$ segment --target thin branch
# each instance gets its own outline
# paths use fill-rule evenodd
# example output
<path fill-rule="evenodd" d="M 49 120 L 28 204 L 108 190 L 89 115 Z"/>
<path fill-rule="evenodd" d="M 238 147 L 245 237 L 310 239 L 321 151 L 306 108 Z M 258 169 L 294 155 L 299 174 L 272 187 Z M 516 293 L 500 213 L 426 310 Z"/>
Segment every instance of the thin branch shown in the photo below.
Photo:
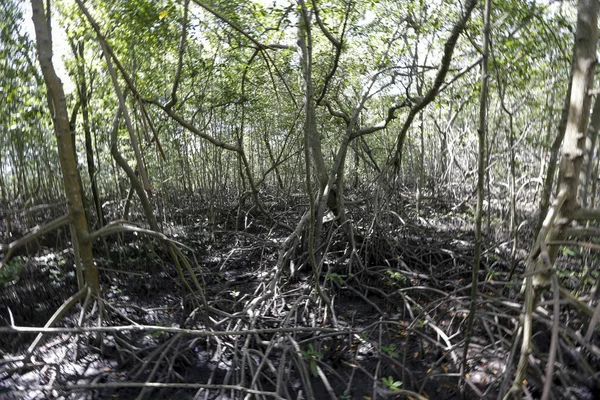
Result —
<path fill-rule="evenodd" d="M 74 294 L 69 298 L 60 306 L 46 323 L 44 327 L 46 329 L 48 329 L 66 315 L 69 310 L 83 298 L 89 291 L 89 287 L 85 284 L 78 292 Z M 43 338 L 45 331 L 40 331 L 36 338 L 28 348 L 26 353 L 30 356 L 40 343 Z"/>
<path fill-rule="evenodd" d="M 0 213 L 7 214 L 15 214 L 30 213 L 44 210 L 62 206 L 66 205 L 66 201 L 61 201 L 51 204 L 41 204 L 25 208 L 13 209 L 8 208 L 0 209 Z"/>
<path fill-rule="evenodd" d="M 79 7 L 86 17 L 96 34 L 105 45 L 105 48 L 109 55 L 112 59 L 120 72 L 128 87 L 133 93 L 139 105 L 142 116 L 149 124 L 153 134 L 153 139 L 162 158 L 166 161 L 166 157 L 161 144 L 156 130 L 152 121 L 149 116 L 142 100 L 142 98 L 133 81 L 114 53 L 111 46 L 106 39 L 106 38 L 102 33 L 98 24 L 84 5 L 82 0 L 75 0 Z"/>
<path fill-rule="evenodd" d="M 282 333 L 288 333 L 317 332 L 344 335 L 361 333 L 359 331 L 353 330 L 340 330 L 331 328 L 311 327 L 275 328 L 232 331 L 210 331 L 162 326 L 146 325 L 135 325 L 88 327 L 29 327 L 12 325 L 14 326 L 0 326 L 0 333 L 10 333 L 14 334 L 21 333 L 67 334 L 80 334 L 101 332 L 103 333 L 126 332 L 151 332 L 178 333 L 198 337 L 209 337 L 242 336 Z"/>
<path fill-rule="evenodd" d="M 458 73 L 454 76 L 447 82 L 443 84 L 440 88 L 438 92 L 438 94 L 444 91 L 445 90 L 465 74 L 473 69 L 480 64 L 483 58 L 481 57 L 468 66 L 458 71 Z"/>
<path fill-rule="evenodd" d="M 221 148 L 235 152 L 241 154 L 243 150 L 238 146 L 229 144 L 213 137 L 201 131 L 178 115 L 172 109 L 165 106 L 154 100 L 143 100 L 147 103 L 153 104 L 160 108 L 170 117 L 192 133 L 208 141 L 214 145 Z"/>
<path fill-rule="evenodd" d="M 390 122 L 396 118 L 395 111 L 400 108 L 410 105 L 409 100 L 405 99 L 403 101 L 394 104 L 388 108 L 386 118 L 378 124 L 365 128 L 353 132 L 350 137 L 352 140 L 365 135 L 370 134 L 375 132 L 386 128 Z"/>
<path fill-rule="evenodd" d="M 568 241 L 550 241 L 546 244 L 549 246 L 561 245 L 566 246 L 578 246 L 586 248 L 593 250 L 600 251 L 600 245 L 593 243 L 588 242 Z M 597 229 L 593 231 L 597 233 L 591 236 L 600 236 L 600 230 Z M 583 236 L 590 236 L 589 232 Z M 572 230 L 578 230 L 576 228 Z M 588 228 L 591 230 L 592 228 Z M 581 230 L 584 231 L 584 229 Z"/>
<path fill-rule="evenodd" d="M 342 111 L 334 110 L 332 106 L 329 101 L 325 100 L 322 104 L 324 104 L 331 115 L 342 119 L 344 120 L 346 124 L 350 124 L 350 118 L 346 113 Z"/>
<path fill-rule="evenodd" d="M 102 236 L 105 236 L 122 232 L 134 232 L 143 234 L 157 238 L 177 245 L 193 252 L 193 249 L 164 235 L 163 233 L 149 229 L 142 228 L 132 224 L 131 222 L 123 220 L 116 220 L 89 235 L 89 239 L 93 241 Z"/>
<path fill-rule="evenodd" d="M 230 26 L 249 40 L 257 47 L 262 50 L 269 48 L 276 48 L 264 44 L 259 41 L 234 22 L 221 13 L 209 6 L 198 0 L 193 0 L 196 4 L 210 13 Z"/>
<path fill-rule="evenodd" d="M 342 42 L 337 40 L 329 31 L 324 25 L 321 19 L 319 14 L 319 10 L 316 3 L 316 0 L 312 0 L 313 9 L 316 19 L 318 25 L 321 30 L 330 42 L 337 48 L 341 48 L 342 46 Z M 343 36 L 343 29 L 342 31 L 342 38 Z M 345 22 L 344 25 L 345 27 Z"/>
<path fill-rule="evenodd" d="M 588 317 L 593 318 L 595 311 L 591 308 L 584 302 L 571 293 L 568 289 L 559 286 L 559 290 L 561 295 L 573 306 Z"/>
<path fill-rule="evenodd" d="M 0 252 L 4 252 L 6 253 L 0 262 L 0 272 L 5 267 L 12 256 L 15 250 L 29 243 L 40 236 L 46 233 L 54 230 L 70 222 L 71 220 L 70 215 L 66 214 L 41 227 L 37 226 L 33 228 L 31 232 L 7 245 L 0 245 Z"/>
<path fill-rule="evenodd" d="M 572 213 L 572 219 L 577 221 L 600 220 L 600 209 L 580 208 L 579 208 Z"/>
<path fill-rule="evenodd" d="M 551 341 L 546 369 L 545 380 L 541 400 L 548 400 L 550 396 L 550 392 L 552 385 L 552 379 L 558 346 L 558 337 L 560 322 L 560 297 L 558 279 L 555 273 L 552 276 L 552 284 L 554 297 L 553 302 L 553 309 L 554 309 Z"/>
<path fill-rule="evenodd" d="M 412 107 L 398 135 L 398 139 L 397 150 L 395 156 L 395 164 L 399 167 L 403 145 L 408 131 L 415 116 L 424 108 L 433 101 L 442 85 L 447 74 L 456 44 L 460 35 L 464 30 L 472 12 L 477 3 L 477 0 L 468 0 L 465 6 L 465 10 L 463 15 L 453 28 L 451 33 L 444 46 L 444 52 L 439 69 L 432 86 L 421 100 Z"/>
<path fill-rule="evenodd" d="M 177 103 L 177 96 L 176 94 L 178 87 L 182 71 L 183 62 L 183 58 L 185 51 L 185 45 L 187 36 L 188 18 L 189 0 L 185 0 L 184 9 L 184 13 L 182 31 L 181 39 L 179 49 L 179 53 L 178 64 L 175 76 L 170 101 L 164 106 L 169 108 Z"/>
<path fill-rule="evenodd" d="M 332 67 L 326 76 L 321 92 L 317 98 L 316 103 L 318 106 L 323 100 L 329 87 L 331 81 L 339 66 L 339 61 L 343 47 L 343 42 L 348 20 L 350 12 L 350 8 L 351 2 L 348 3 L 348 8 L 345 14 L 339 41 L 328 31 L 322 22 L 319 15 L 318 8 L 316 4 L 316 0 L 312 0 L 313 8 L 318 26 L 335 48 L 336 50 Z"/>
<path fill-rule="evenodd" d="M 27 388 L 22 388 L 18 387 L 15 391 L 20 392 L 33 390 L 46 391 L 50 392 L 54 390 L 61 391 L 90 390 L 114 389 L 125 388 L 164 388 L 222 390 L 229 390 L 238 391 L 259 396 L 270 396 L 279 400 L 286 400 L 275 392 L 263 391 L 249 388 L 239 385 L 226 385 L 210 384 L 188 383 L 173 383 L 151 382 L 111 382 L 109 383 L 70 384 L 54 385 L 39 385 L 27 386 Z"/>
<path fill-rule="evenodd" d="M 600 303 L 598 303 L 595 309 L 594 313 L 590 322 L 585 336 L 584 340 L 589 343 L 596 329 L 596 326 L 600 320 Z"/>

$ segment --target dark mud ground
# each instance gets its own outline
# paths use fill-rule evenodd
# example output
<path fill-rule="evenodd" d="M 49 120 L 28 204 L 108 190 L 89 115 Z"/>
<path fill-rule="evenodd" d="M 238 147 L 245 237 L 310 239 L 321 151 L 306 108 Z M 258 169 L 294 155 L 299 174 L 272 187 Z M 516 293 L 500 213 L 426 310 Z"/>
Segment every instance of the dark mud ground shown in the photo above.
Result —
<path fill-rule="evenodd" d="M 340 327 L 356 329 L 360 334 L 318 338 L 302 351 L 309 371 L 311 359 L 318 363 L 335 395 L 331 396 L 320 377 L 309 375 L 315 399 L 341 398 L 367 400 L 376 398 L 417 398 L 394 391 L 393 387 L 414 391 L 431 399 L 457 399 L 459 365 L 463 350 L 460 342 L 468 311 L 473 239 L 466 223 L 457 217 L 418 219 L 413 225 L 387 226 L 384 231 L 363 229 L 360 252 L 362 266 L 351 280 L 345 265 L 338 263 L 346 247 L 341 236 L 333 236 L 320 281 L 333 301 Z M 64 386 L 118 382 L 144 382 L 150 375 L 156 360 L 149 357 L 154 350 L 174 342 L 168 353 L 169 372 L 159 376 L 162 383 L 221 383 L 227 380 L 233 356 L 218 356 L 215 342 L 184 337 L 175 339 L 171 333 L 136 332 L 127 336 L 139 352 L 125 355 L 113 334 L 107 334 L 101 347 L 88 335 L 48 334 L 30 361 L 9 362 L 14 356 L 22 355 L 36 335 L 0 333 L 0 399 L 136 399 L 141 388 L 112 388 L 76 390 Z M 141 324 L 202 329 L 200 315 L 189 315 L 194 306 L 171 261 L 161 253 L 159 245 L 137 235 L 125 234 L 122 238 L 96 242 L 96 261 L 101 270 L 104 299 L 116 309 L 107 325 L 128 325 L 131 320 Z M 166 227 L 165 233 L 196 250 L 189 255 L 205 283 L 206 297 L 214 307 L 230 313 L 240 310 L 238 305 L 261 296 L 264 285 L 274 277 L 279 239 L 271 230 L 256 224 L 236 232 L 230 223 L 210 230 L 201 219 L 187 218 L 195 223 Z M 506 254 L 509 245 L 500 241 L 485 254 L 481 275 L 482 317 L 476 324 L 469 360 L 470 371 L 467 398 L 495 398 L 508 359 L 512 332 L 519 310 L 517 289 L 501 282 L 509 267 Z M 17 326 L 43 326 L 59 306 L 77 290 L 72 257 L 65 232 L 60 230 L 14 260 L 20 264 L 16 280 L 0 285 L 0 326 L 9 325 L 9 309 Z M 177 388 L 155 388 L 145 396 L 152 399 L 222 399 L 245 398 L 242 392 Z M 279 284 L 279 295 L 288 304 L 311 292 L 310 272 L 304 268 L 292 281 L 284 277 Z M 285 374 L 285 398 L 309 398 L 298 371 L 292 369 Z M 291 325 L 326 326 L 314 308 Z M 75 326 L 82 304 L 75 307 L 57 326 Z M 542 383 L 533 371 L 528 377 L 533 399 L 540 393 Z M 278 327 L 285 313 L 263 315 L 266 327 Z M 549 330 L 542 327 L 534 339 L 540 349 L 548 346 Z M 574 398 L 593 399 L 593 384 Z M 269 357 L 276 368 L 280 357 L 275 353 Z M 265 382 L 265 390 L 273 390 L 273 382 Z M 561 390 L 557 390 L 554 397 L 562 398 Z M 262 337 L 268 342 L 276 337 Z M 501 305 L 504 300 L 513 306 Z"/>

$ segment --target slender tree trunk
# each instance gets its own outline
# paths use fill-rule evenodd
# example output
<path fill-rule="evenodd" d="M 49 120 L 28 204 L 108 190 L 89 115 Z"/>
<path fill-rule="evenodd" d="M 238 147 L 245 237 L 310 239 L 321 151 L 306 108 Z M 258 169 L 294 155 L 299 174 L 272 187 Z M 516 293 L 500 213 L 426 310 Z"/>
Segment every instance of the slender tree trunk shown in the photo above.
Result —
<path fill-rule="evenodd" d="M 82 110 L 83 126 L 85 137 L 85 145 L 87 166 L 90 179 L 92 194 L 99 226 L 102 227 L 105 225 L 105 219 L 102 208 L 97 184 L 95 163 L 92 142 L 91 130 L 89 118 L 89 104 L 87 78 L 85 73 L 84 56 L 84 46 L 82 41 L 77 49 L 75 49 L 76 52 L 78 73 L 81 78 L 79 92 Z"/>
<path fill-rule="evenodd" d="M 590 206 L 591 209 L 594 209 L 596 201 L 596 192 L 600 166 L 600 141 L 597 140 L 596 145 L 596 154 L 598 155 L 593 161 L 593 168 L 591 173 L 592 179 L 591 185 Z"/>
<path fill-rule="evenodd" d="M 544 173 L 547 167 L 546 160 L 548 151 L 546 148 L 545 144 L 549 142 L 551 137 L 554 124 L 553 122 L 554 116 L 555 88 L 555 78 L 552 81 L 550 92 L 546 99 L 544 110 L 548 110 L 547 124 L 546 128 L 546 132 L 543 144 L 540 151 L 540 158 L 539 179 L 543 181 Z M 537 199 L 539 185 L 537 184 L 534 199 L 535 202 Z M 539 228 L 536 221 L 536 232 L 539 231 Z M 551 61 L 555 60 L 552 56 Z M 539 216 L 538 220 L 541 218 Z M 543 192 L 543 186 L 542 189 Z"/>
<path fill-rule="evenodd" d="M 75 236 L 73 243 L 77 245 L 82 265 L 85 272 L 86 283 L 94 294 L 99 294 L 99 274 L 94 262 L 92 251 L 92 244 L 89 238 L 88 227 L 84 211 L 82 190 L 78 174 L 70 132 L 69 118 L 62 84 L 55 71 L 52 62 L 52 44 L 50 28 L 50 10 L 45 10 L 43 0 L 31 0 L 39 61 L 48 91 L 48 100 L 55 132 L 67 203 Z"/>
<path fill-rule="evenodd" d="M 418 177 L 417 183 L 416 204 L 416 209 L 417 215 L 420 215 L 421 208 L 421 204 L 423 195 L 422 190 L 423 192 L 424 170 L 424 159 L 425 155 L 424 138 L 424 127 L 423 112 L 421 112 L 420 117 L 419 133 L 420 135 L 420 152 L 419 156 Z"/>
<path fill-rule="evenodd" d="M 281 177 L 280 169 L 277 165 L 278 162 L 274 155 L 271 144 L 270 144 L 268 135 L 267 134 L 267 126 L 264 126 L 265 132 L 263 139 L 272 165 L 274 166 L 274 170 L 279 190 L 283 190 L 284 186 L 283 181 Z"/>
<path fill-rule="evenodd" d="M 587 207 L 589 203 L 588 199 L 589 187 L 592 169 L 592 162 L 598 134 L 598 130 L 600 129 L 600 101 L 598 97 L 595 98 L 590 123 L 588 129 L 584 157 L 579 179 L 580 179 L 579 198 L 582 207 Z"/>
<path fill-rule="evenodd" d="M 572 67 L 567 91 L 561 116 L 561 120 L 557 130 L 557 135 L 554 140 L 550 151 L 550 157 L 542 192 L 542 196 L 540 206 L 540 213 L 535 232 L 538 233 L 542 226 L 543 220 L 548 211 L 556 170 L 558 163 L 558 156 L 565 135 L 569 113 L 569 102 L 571 98 L 572 83 L 573 77 L 573 69 Z"/>
<path fill-rule="evenodd" d="M 324 161 L 321 151 L 321 143 L 316 130 L 316 118 L 314 92 L 312 81 L 312 42 L 310 26 L 310 15 L 304 0 L 298 0 L 300 11 L 300 18 L 302 22 L 299 27 L 299 43 L 302 54 L 302 65 L 305 82 L 305 123 L 304 128 L 306 185 L 310 208 L 310 217 L 308 223 L 308 249 L 309 263 L 312 269 L 314 287 L 316 292 L 330 310 L 332 322 L 337 327 L 337 322 L 332 304 L 326 293 L 321 289 L 319 272 L 321 257 L 317 254 L 320 241 L 320 235 L 322 227 L 323 215 L 321 207 L 315 207 L 316 204 L 312 188 L 311 177 L 311 167 L 316 168 L 316 172 L 319 182 L 319 195 L 317 199 L 327 196 L 326 191 L 327 184 L 330 180 L 324 166 Z"/>
<path fill-rule="evenodd" d="M 572 212 L 580 207 L 577 201 L 577 196 L 580 172 L 582 167 L 588 122 L 590 113 L 591 97 L 588 93 L 593 84 L 593 75 L 595 64 L 595 55 L 598 32 L 597 25 L 597 15 L 598 5 L 596 0 L 579 0 L 575 55 L 573 63 L 573 76 L 570 103 L 560 166 L 560 170 L 562 178 L 558 183 L 558 193 L 566 195 L 562 207 L 558 207 L 557 220 L 561 222 L 550 228 L 547 241 L 562 240 L 562 232 L 572 219 Z M 552 245 L 548 248 L 551 264 L 555 261 L 559 246 Z"/>
<path fill-rule="evenodd" d="M 516 159 L 514 125 L 514 118 L 512 113 L 509 113 L 509 135 L 508 140 L 510 159 L 510 164 L 509 168 L 510 172 L 510 230 L 513 242 L 510 259 L 511 265 L 511 271 L 513 271 L 516 265 L 516 254 L 518 243 L 518 229 L 519 223 L 517 214 L 516 183 L 517 178 L 516 175 Z"/>
<path fill-rule="evenodd" d="M 310 177 L 314 170 L 316 176 L 319 190 L 316 201 L 318 205 L 323 196 L 327 196 L 326 192 L 328 177 L 322 153 L 321 141 L 317 130 L 316 117 L 316 106 L 312 74 L 312 46 L 311 15 L 303 0 L 298 0 L 299 10 L 298 44 L 301 52 L 301 63 L 304 86 L 304 129 L 305 144 L 307 148 L 306 157 L 308 157 L 306 164 L 307 189 L 311 205 L 311 217 L 309 222 L 310 228 L 309 241 L 316 241 L 309 244 L 309 248 L 319 248 L 324 210 L 323 207 L 316 206 Z M 320 257 L 313 254 L 316 264 L 320 263 Z"/>
<path fill-rule="evenodd" d="M 316 117 L 316 105 L 312 74 L 313 61 L 312 58 L 312 44 L 311 18 L 310 13 L 303 0 L 299 0 L 300 10 L 300 20 L 298 42 L 302 56 L 301 60 L 302 72 L 304 81 L 305 113 L 305 123 L 304 128 L 310 152 L 311 166 L 314 171 L 318 181 L 320 198 L 325 190 L 329 179 L 322 152 L 321 139 L 317 128 Z M 329 187 L 330 195 L 329 207 L 334 211 L 337 203 L 334 189 Z M 320 229 L 317 222 L 317 236 Z"/>
<path fill-rule="evenodd" d="M 488 101 L 489 61 L 490 25 L 490 20 L 492 0 L 485 0 L 483 36 L 481 87 L 479 110 L 478 145 L 478 170 L 477 193 L 477 205 L 475 219 L 475 234 L 474 263 L 472 270 L 471 302 L 465 334 L 465 342 L 461 372 L 461 377 L 464 379 L 467 367 L 468 353 L 477 307 L 478 286 L 482 239 L 482 214 L 484 195 L 486 152 L 486 140 Z M 463 390 L 466 385 L 462 384 Z"/>
<path fill-rule="evenodd" d="M 2 164 L 0 164 L 0 193 L 2 197 L 2 204 L 4 208 L 4 215 L 6 223 L 6 230 L 7 228 L 5 239 L 11 239 L 13 235 L 12 234 L 12 216 L 10 208 L 10 203 L 8 199 L 7 191 L 6 189 Z"/>
<path fill-rule="evenodd" d="M 533 311 L 541 291 L 549 287 L 551 282 L 553 269 L 560 246 L 556 244 L 564 240 L 566 236 L 565 229 L 570 226 L 575 212 L 580 208 L 577 198 L 579 179 L 584 156 L 587 128 L 590 113 L 591 97 L 588 92 L 592 87 L 593 83 L 598 35 L 598 0 L 579 0 L 572 72 L 571 91 L 566 128 L 559 173 L 561 178 L 558 183 L 558 195 L 555 203 L 546 215 L 528 259 L 527 272 L 528 276 L 525 281 L 525 302 L 523 314 L 523 337 L 519 361 L 513 386 L 505 398 L 511 395 L 522 396 L 522 387 L 527 367 L 532 335 Z M 549 398 L 550 381 L 545 389 L 542 398 Z"/>
<path fill-rule="evenodd" d="M 110 136 L 111 140 L 111 154 L 116 162 L 127 175 L 132 189 L 137 194 L 151 229 L 157 232 L 162 232 L 159 226 L 154 213 L 153 207 L 142 184 L 136 175 L 136 173 L 129 165 L 120 153 L 118 149 L 118 130 L 120 115 L 123 111 L 121 107 L 119 107 L 114 118 Z M 129 194 L 128 196 L 126 205 L 130 203 L 131 198 Z M 123 104 L 125 99 L 123 98 Z M 131 189 L 129 193 L 131 194 Z"/>
<path fill-rule="evenodd" d="M 448 161 L 449 156 L 448 141 L 447 137 L 448 135 L 448 131 L 449 130 L 445 129 L 441 131 L 440 151 L 441 165 L 440 175 L 443 179 L 450 178 L 447 176 L 448 170 Z"/>
<path fill-rule="evenodd" d="M 393 163 L 397 166 L 401 166 L 402 152 L 404 143 L 409 129 L 413 120 L 419 112 L 435 99 L 444 80 L 448 71 L 454 50 L 459 37 L 463 30 L 464 30 L 472 12 L 478 2 L 474 0 L 465 1 L 463 14 L 454 26 L 449 37 L 444 45 L 444 52 L 439 69 L 432 87 L 428 90 L 420 101 L 411 108 L 398 134 L 395 157 Z"/>

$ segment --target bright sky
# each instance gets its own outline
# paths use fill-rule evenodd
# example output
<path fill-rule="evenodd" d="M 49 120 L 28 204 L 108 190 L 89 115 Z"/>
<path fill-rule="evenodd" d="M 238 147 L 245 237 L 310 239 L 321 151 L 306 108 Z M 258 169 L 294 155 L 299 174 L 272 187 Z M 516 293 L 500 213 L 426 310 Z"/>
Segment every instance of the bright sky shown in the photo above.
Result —
<path fill-rule="evenodd" d="M 64 30 L 56 22 L 54 17 L 52 20 L 53 57 L 54 66 L 57 74 L 63 83 L 64 89 L 66 94 L 72 93 L 75 89 L 74 84 L 69 77 L 63 62 L 63 57 L 68 54 L 70 51 Z M 22 2 L 24 19 L 23 22 L 22 27 L 27 35 L 35 42 L 35 32 L 32 17 L 31 3 L 27 1 Z"/>

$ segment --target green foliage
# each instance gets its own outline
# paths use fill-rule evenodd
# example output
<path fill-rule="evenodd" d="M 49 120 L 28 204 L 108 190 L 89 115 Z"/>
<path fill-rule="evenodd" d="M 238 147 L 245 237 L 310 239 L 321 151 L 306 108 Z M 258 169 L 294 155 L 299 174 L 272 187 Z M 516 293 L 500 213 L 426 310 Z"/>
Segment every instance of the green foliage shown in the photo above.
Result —
<path fill-rule="evenodd" d="M 24 267 L 24 261 L 21 256 L 17 256 L 8 261 L 8 262 L 0 271 L 0 286 L 8 284 L 12 282 L 16 283 L 19 279 L 19 277 Z"/>
<path fill-rule="evenodd" d="M 381 350 L 390 357 L 395 358 L 399 357 L 398 356 L 397 352 L 396 354 L 397 346 L 393 344 L 387 345 L 389 346 L 383 345 L 381 346 Z"/>
<path fill-rule="evenodd" d="M 582 287 L 584 285 L 591 286 L 595 285 L 600 277 L 600 271 L 596 270 L 590 270 L 590 267 L 586 265 L 583 268 L 570 270 L 559 269 L 555 269 L 555 272 L 559 279 L 564 280 L 572 280 L 579 283 Z"/>
<path fill-rule="evenodd" d="M 405 285 L 407 281 L 407 279 L 405 275 L 398 271 L 394 271 L 394 270 L 389 269 L 386 271 L 388 275 L 386 280 L 386 284 L 391 285 L 399 283 L 403 285 Z"/>
<path fill-rule="evenodd" d="M 297 5 L 293 2 L 206 0 L 205 4 L 223 16 L 223 20 L 191 0 L 187 36 L 175 106 L 171 110 L 207 137 L 195 136 L 153 104 L 137 100 L 118 70 L 120 87 L 129 93 L 127 103 L 156 194 L 153 198 L 168 229 L 174 228 L 174 209 L 193 209 L 168 198 L 186 185 L 213 199 L 239 199 L 240 210 L 248 205 L 249 177 L 258 182 L 258 197 L 263 200 L 277 188 L 277 195 L 304 187 L 303 162 L 306 88 L 297 45 L 299 27 L 305 35 L 309 30 L 300 26 Z M 328 84 L 324 99 L 339 115 L 333 115 L 323 102 L 316 105 L 316 127 L 329 172 L 346 132 L 380 124 L 392 104 L 423 95 L 433 82 L 440 65 L 445 41 L 463 11 L 461 2 L 410 0 L 327 1 L 305 2 L 311 14 L 312 85 L 317 97 Z M 568 6 L 554 7 L 553 2 L 503 0 L 494 3 L 493 9 L 488 150 L 490 197 L 504 197 L 510 176 L 506 164 L 508 119 L 498 100 L 502 90 L 518 142 L 514 145 L 517 186 L 536 181 L 547 155 L 543 150 L 552 143 L 560 110 L 559 100 L 566 88 L 573 30 Z M 20 29 L 23 17 L 19 0 L 5 0 L 0 18 L 0 100 L 4 107 L 0 116 L 0 176 L 6 176 L 7 199 L 38 204 L 28 197 L 42 193 L 50 199 L 58 198 L 56 179 L 57 153 L 40 73 L 34 55 L 34 43 Z M 419 155 L 420 141 L 415 126 L 408 130 L 398 183 L 411 183 L 421 159 L 435 181 L 433 196 L 443 198 L 445 188 L 461 199 L 467 199 L 474 180 L 477 96 L 481 88 L 478 65 L 482 19 L 476 11 L 458 42 L 449 72 L 435 102 L 423 109 L 424 156 Z M 180 60 L 184 2 L 173 0 L 100 0 L 86 3 L 142 99 L 163 104 L 169 103 Z M 64 63 L 73 81 L 78 82 L 82 68 L 89 84 L 90 119 L 102 198 L 119 205 L 129 185 L 121 172 L 112 165 L 108 134 L 118 102 L 94 33 L 73 1 L 52 1 L 54 14 L 73 44 L 85 49 L 78 59 L 68 54 Z M 411 107 L 401 107 L 387 128 L 353 141 L 344 157 L 348 164 L 338 176 L 356 174 L 356 184 L 386 181 L 384 164 L 394 156 L 398 133 Z M 311 344 L 300 353 L 315 377 L 323 355 Z M 16 258 L 0 273 L 0 285 L 17 281 L 23 264 Z M 118 146 L 132 167 L 136 163 L 123 123 L 118 128 Z M 405 286 L 409 279 L 397 269 L 387 269 L 379 283 L 392 286 Z M 577 278 L 590 285 L 599 275 L 586 266 L 582 271 L 557 271 L 561 278 Z M 365 216 L 377 208 L 404 208 L 405 202 L 397 203 L 394 196 L 363 208 Z M 244 157 L 213 146 L 206 137 L 245 149 Z M 74 130 L 80 163 L 85 165 L 80 116 Z M 65 280 L 64 268 L 54 264 L 48 267 L 52 282 Z M 324 28 L 342 44 L 340 54 L 317 23 L 315 6 Z M 449 212 L 464 225 L 473 222 L 472 212 Z M 362 229 L 362 214 L 354 207 L 349 222 Z M 379 349 L 389 357 L 398 358 L 397 346 L 392 343 Z M 348 276 L 332 272 L 325 278 L 342 286 Z M 381 380 L 392 391 L 403 384 L 389 376 Z M 507 222 L 493 214 L 490 218 L 491 232 Z M 72 110 L 81 93 L 70 93 L 67 100 Z M 564 248 L 563 255 L 570 257 L 581 255 L 578 249 Z M 523 186 L 519 200 L 526 204 L 529 186 Z M 242 295 L 236 287 L 227 294 L 236 300 Z M 427 323 L 423 318 L 415 320 L 415 328 L 424 328 Z M 348 126 L 348 116 L 355 116 L 357 126 Z M 438 160 L 446 158 L 446 170 L 442 171 Z M 86 189 L 91 178 L 81 173 Z M 411 307 L 417 314 L 423 310 L 416 304 Z M 248 169 L 239 162 L 247 157 Z M 159 155 L 159 141 L 166 156 Z M 151 122 L 158 140 L 152 138 Z"/>
<path fill-rule="evenodd" d="M 308 362 L 311 372 L 313 376 L 318 377 L 317 360 L 322 360 L 323 354 L 315 350 L 314 345 L 310 342 L 308 350 L 300 351 L 301 354 L 304 360 Z"/>
<path fill-rule="evenodd" d="M 389 377 L 383 377 L 382 380 L 383 384 L 386 385 L 389 390 L 394 391 L 399 390 L 403 383 L 402 381 L 397 381 L 391 376 L 387 376 Z"/>
<path fill-rule="evenodd" d="M 344 284 L 343 283 L 347 275 L 342 275 L 335 273 L 328 272 L 326 275 L 326 279 L 333 280 L 337 282 L 340 286 Z"/>
<path fill-rule="evenodd" d="M 54 146 L 55 142 L 47 109 L 44 85 L 36 62 L 34 42 L 25 30 L 24 8 L 20 1 L 5 0 L 0 15 L 0 90 L 0 103 L 2 107 L 0 114 L 0 173 L 6 181 L 16 183 L 3 187 L 2 200 L 8 200 L 20 194 L 25 199 L 30 195 L 25 188 L 28 180 L 40 180 L 54 179 L 56 170 L 52 170 L 58 164 Z M 50 167 L 42 168 L 38 167 L 44 163 Z"/>
<path fill-rule="evenodd" d="M 575 248 L 568 246 L 563 246 L 562 249 L 563 255 L 566 256 L 573 257 L 577 255 L 577 252 Z"/>

